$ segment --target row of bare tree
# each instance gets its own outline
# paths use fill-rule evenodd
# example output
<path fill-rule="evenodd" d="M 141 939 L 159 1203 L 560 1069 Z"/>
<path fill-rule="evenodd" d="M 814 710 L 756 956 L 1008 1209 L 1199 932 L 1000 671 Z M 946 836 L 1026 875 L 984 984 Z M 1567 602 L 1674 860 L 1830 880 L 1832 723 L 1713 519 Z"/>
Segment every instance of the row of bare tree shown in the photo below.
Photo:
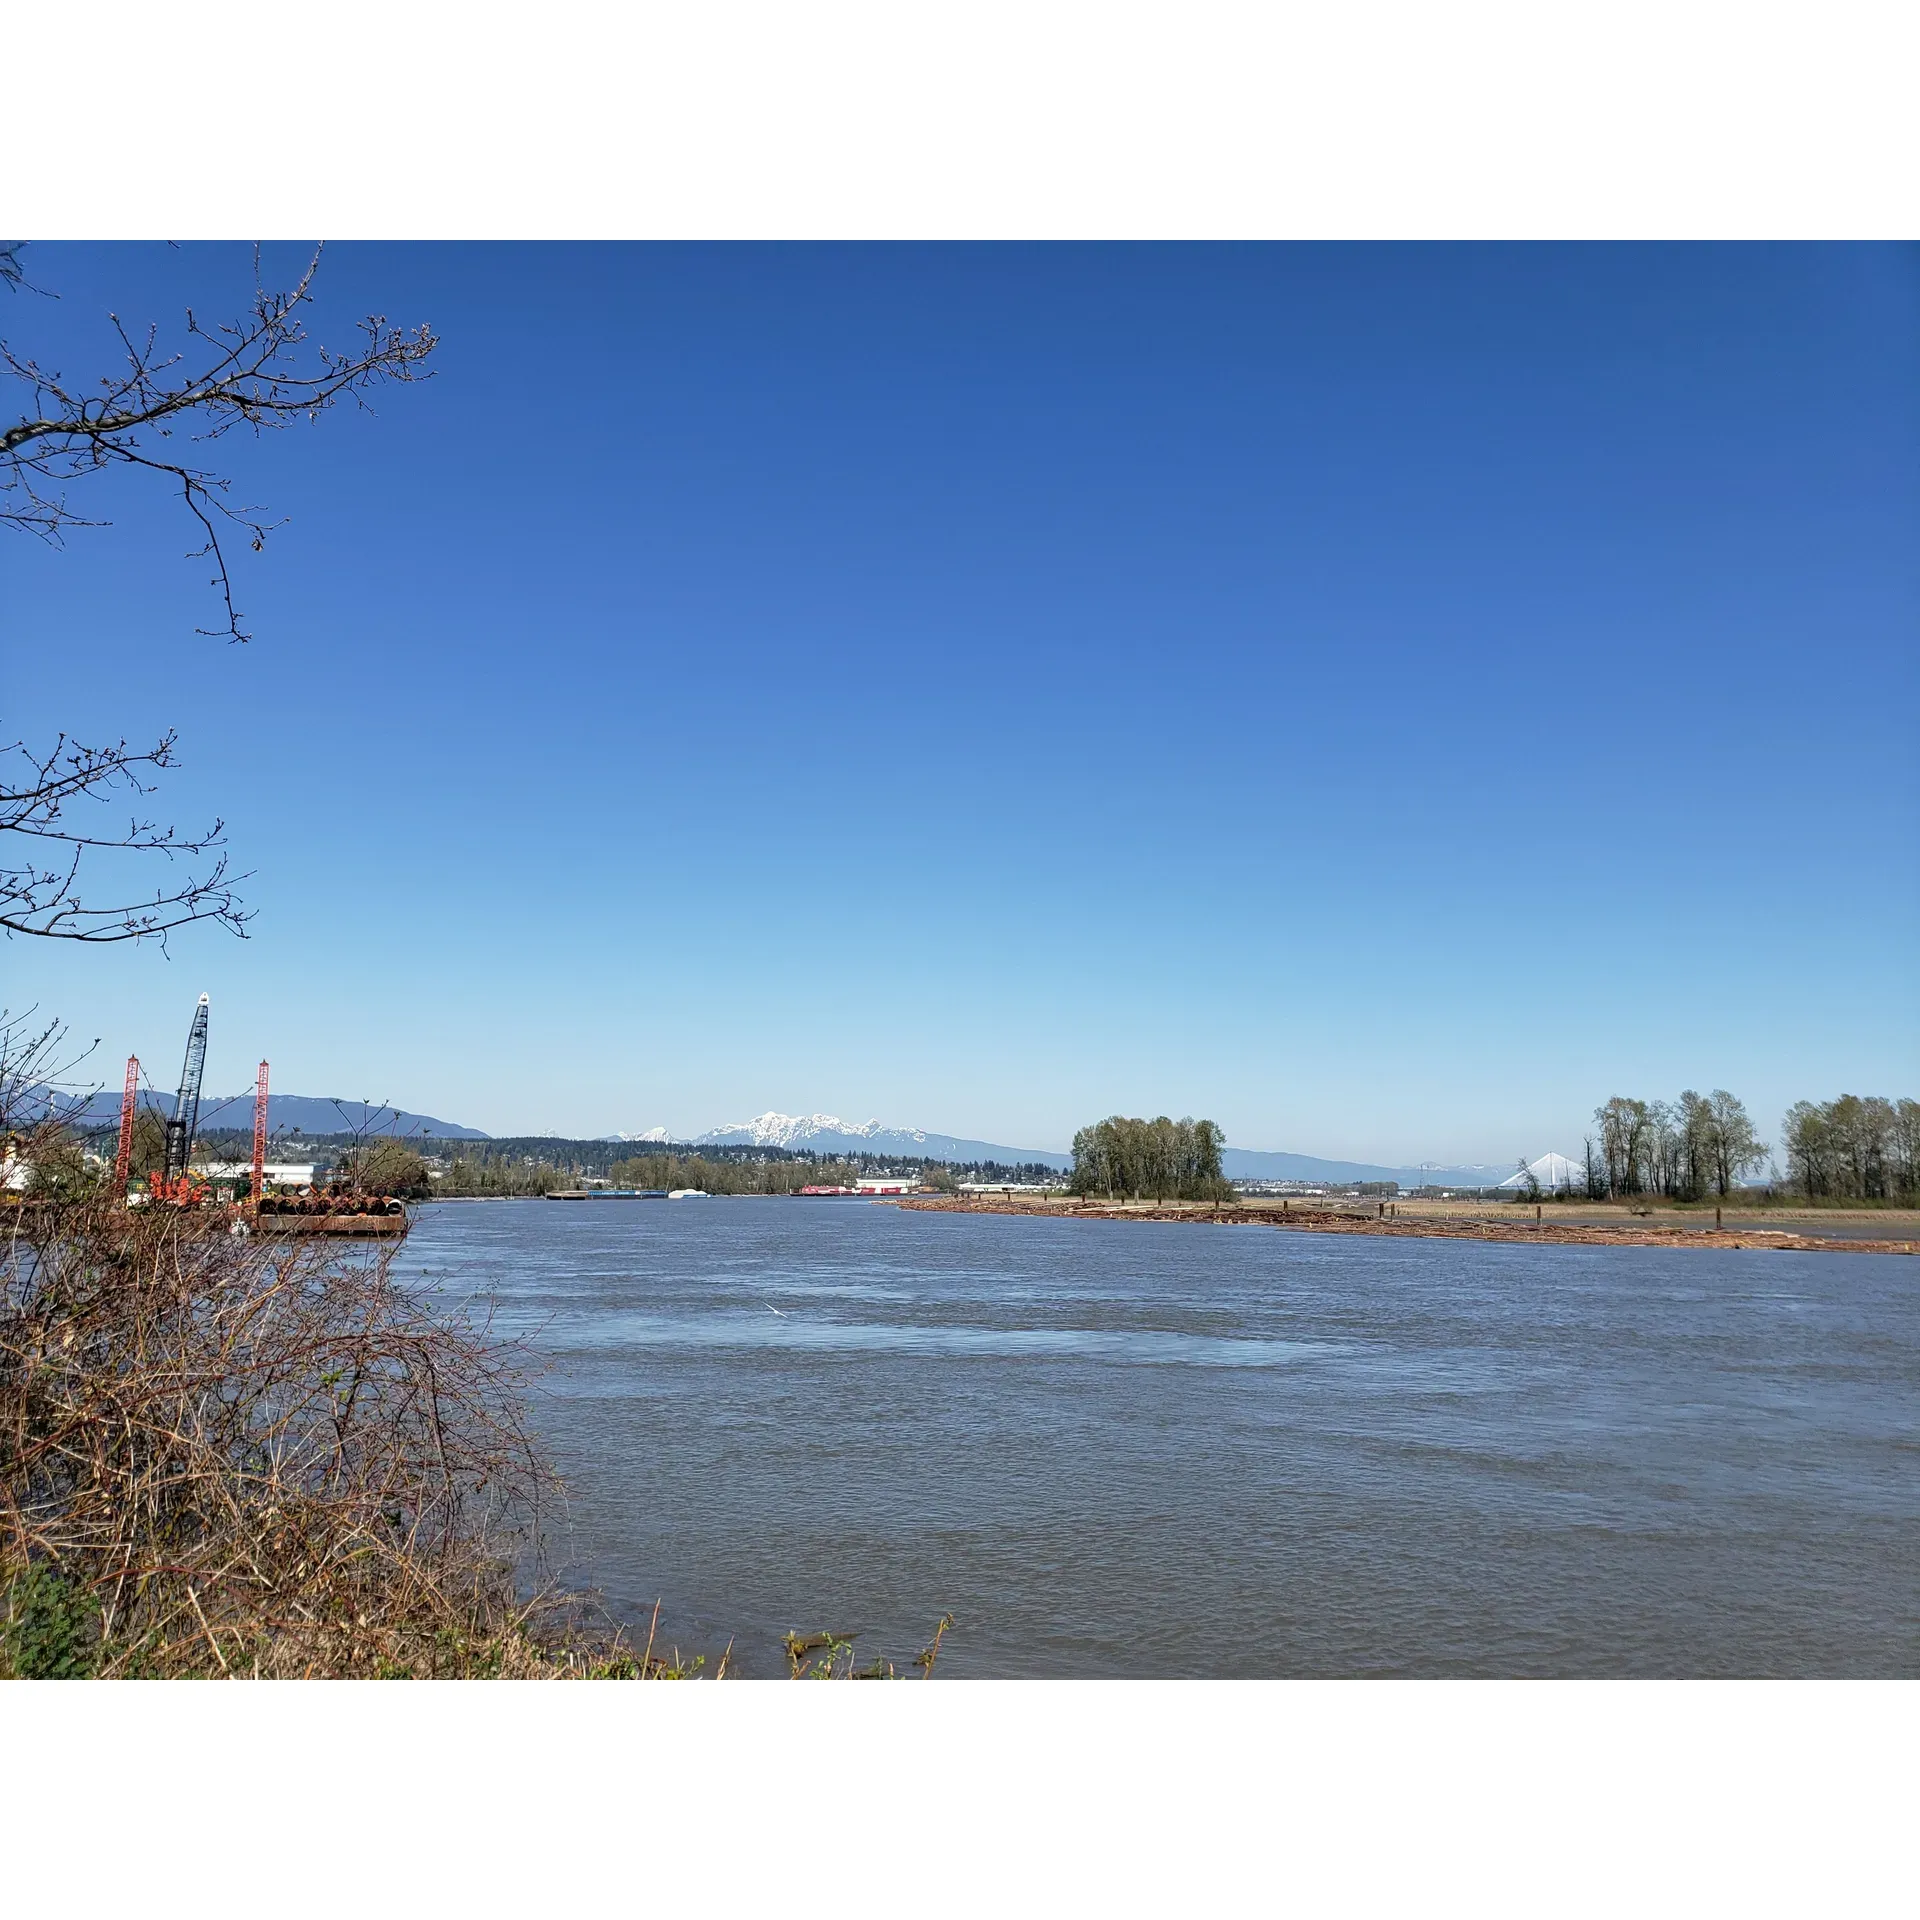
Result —
<path fill-rule="evenodd" d="M 1788 1110 L 1783 1123 L 1783 1147 L 1794 1186 L 1808 1197 L 1859 1200 L 1897 1200 L 1920 1205 L 1920 1099 L 1845 1094 L 1824 1103 L 1798 1101 Z"/>
<path fill-rule="evenodd" d="M 1614 1096 L 1594 1111 L 1597 1133 L 1586 1142 L 1586 1182 L 1589 1195 L 1625 1198 L 1648 1194 L 1681 1201 L 1726 1196 L 1753 1170 L 1769 1163 L 1773 1150 L 1758 1137 L 1742 1101 L 1723 1089 L 1704 1095 L 1688 1089 L 1672 1102 Z M 1920 1201 L 1920 1101 L 1846 1094 L 1825 1103 L 1795 1102 L 1783 1120 L 1782 1147 L 1788 1184 L 1806 1198 Z"/>
<path fill-rule="evenodd" d="M 1589 1196 L 1632 1197 L 1645 1194 L 1694 1201 L 1712 1193 L 1725 1198 L 1749 1170 L 1766 1162 L 1769 1149 L 1758 1137 L 1742 1101 L 1722 1088 L 1706 1095 L 1687 1089 L 1673 1102 L 1614 1096 L 1594 1111 L 1599 1137 L 1586 1142 L 1586 1183 Z"/>

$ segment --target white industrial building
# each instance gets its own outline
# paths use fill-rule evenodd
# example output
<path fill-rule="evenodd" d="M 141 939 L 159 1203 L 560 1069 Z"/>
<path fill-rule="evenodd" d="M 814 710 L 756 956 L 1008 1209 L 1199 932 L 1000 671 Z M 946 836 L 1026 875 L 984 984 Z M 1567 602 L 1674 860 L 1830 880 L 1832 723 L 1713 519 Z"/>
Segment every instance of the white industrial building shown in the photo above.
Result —
<path fill-rule="evenodd" d="M 270 1188 L 305 1188 L 313 1184 L 316 1163 L 266 1163 L 263 1167 L 263 1185 Z M 241 1181 L 251 1183 L 252 1166 L 250 1162 L 213 1162 L 195 1169 L 210 1183 Z"/>

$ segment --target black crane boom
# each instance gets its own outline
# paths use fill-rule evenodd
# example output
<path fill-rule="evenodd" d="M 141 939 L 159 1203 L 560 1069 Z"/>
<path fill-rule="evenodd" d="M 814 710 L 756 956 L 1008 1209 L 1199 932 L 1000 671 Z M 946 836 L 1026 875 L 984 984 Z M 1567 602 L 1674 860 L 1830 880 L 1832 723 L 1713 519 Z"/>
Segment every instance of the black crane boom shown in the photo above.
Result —
<path fill-rule="evenodd" d="M 208 1030 L 209 995 L 201 994 L 189 1034 L 173 1115 L 165 1124 L 165 1176 L 170 1182 L 186 1173 L 197 1129 Z"/>

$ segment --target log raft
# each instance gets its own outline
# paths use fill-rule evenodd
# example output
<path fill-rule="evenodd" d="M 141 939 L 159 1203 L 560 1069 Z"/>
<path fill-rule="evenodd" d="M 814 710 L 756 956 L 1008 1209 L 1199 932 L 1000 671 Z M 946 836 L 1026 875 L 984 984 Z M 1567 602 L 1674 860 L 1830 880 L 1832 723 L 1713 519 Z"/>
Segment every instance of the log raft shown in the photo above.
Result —
<path fill-rule="evenodd" d="M 1002 1198 L 942 1197 L 903 1199 L 892 1203 L 915 1211 L 1008 1214 L 1079 1220 L 1146 1221 L 1207 1226 L 1266 1225 L 1299 1231 L 1389 1237 L 1474 1240 L 1509 1243 L 1915 1254 L 1920 1244 L 1910 1240 L 1822 1237 L 1783 1230 L 1746 1227 L 1702 1228 L 1420 1217 L 1384 1217 L 1336 1209 L 1213 1207 L 1198 1205 L 1140 1207 L 1090 1202 L 1061 1204 Z"/>

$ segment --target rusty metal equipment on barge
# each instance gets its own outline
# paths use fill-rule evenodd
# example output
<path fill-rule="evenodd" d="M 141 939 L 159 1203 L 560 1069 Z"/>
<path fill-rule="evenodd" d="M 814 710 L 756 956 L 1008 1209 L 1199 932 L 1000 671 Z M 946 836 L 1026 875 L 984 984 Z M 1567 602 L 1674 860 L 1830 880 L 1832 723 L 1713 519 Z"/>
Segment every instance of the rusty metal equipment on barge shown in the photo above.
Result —
<path fill-rule="evenodd" d="M 263 1195 L 249 1210 L 253 1231 L 263 1236 L 317 1235 L 395 1238 L 406 1235 L 410 1222 L 405 1204 L 396 1198 L 372 1196 L 337 1187 L 300 1193 Z"/>
<path fill-rule="evenodd" d="M 250 1194 L 229 1208 L 236 1229 L 271 1236 L 315 1235 L 387 1238 L 404 1237 L 411 1222 L 405 1204 L 395 1197 L 368 1194 L 339 1184 L 293 1193 L 266 1192 L 263 1180 L 268 1118 L 269 1066 L 264 1059 L 259 1064 L 255 1095 Z M 201 994 L 196 1008 L 172 1116 L 165 1123 L 164 1166 L 149 1177 L 150 1192 L 129 1199 L 182 1208 L 219 1205 L 205 1179 L 190 1164 L 198 1124 L 209 1021 L 209 995 Z M 134 1129 L 139 1067 L 137 1056 L 128 1058 L 116 1163 L 116 1191 L 126 1194 Z"/>

